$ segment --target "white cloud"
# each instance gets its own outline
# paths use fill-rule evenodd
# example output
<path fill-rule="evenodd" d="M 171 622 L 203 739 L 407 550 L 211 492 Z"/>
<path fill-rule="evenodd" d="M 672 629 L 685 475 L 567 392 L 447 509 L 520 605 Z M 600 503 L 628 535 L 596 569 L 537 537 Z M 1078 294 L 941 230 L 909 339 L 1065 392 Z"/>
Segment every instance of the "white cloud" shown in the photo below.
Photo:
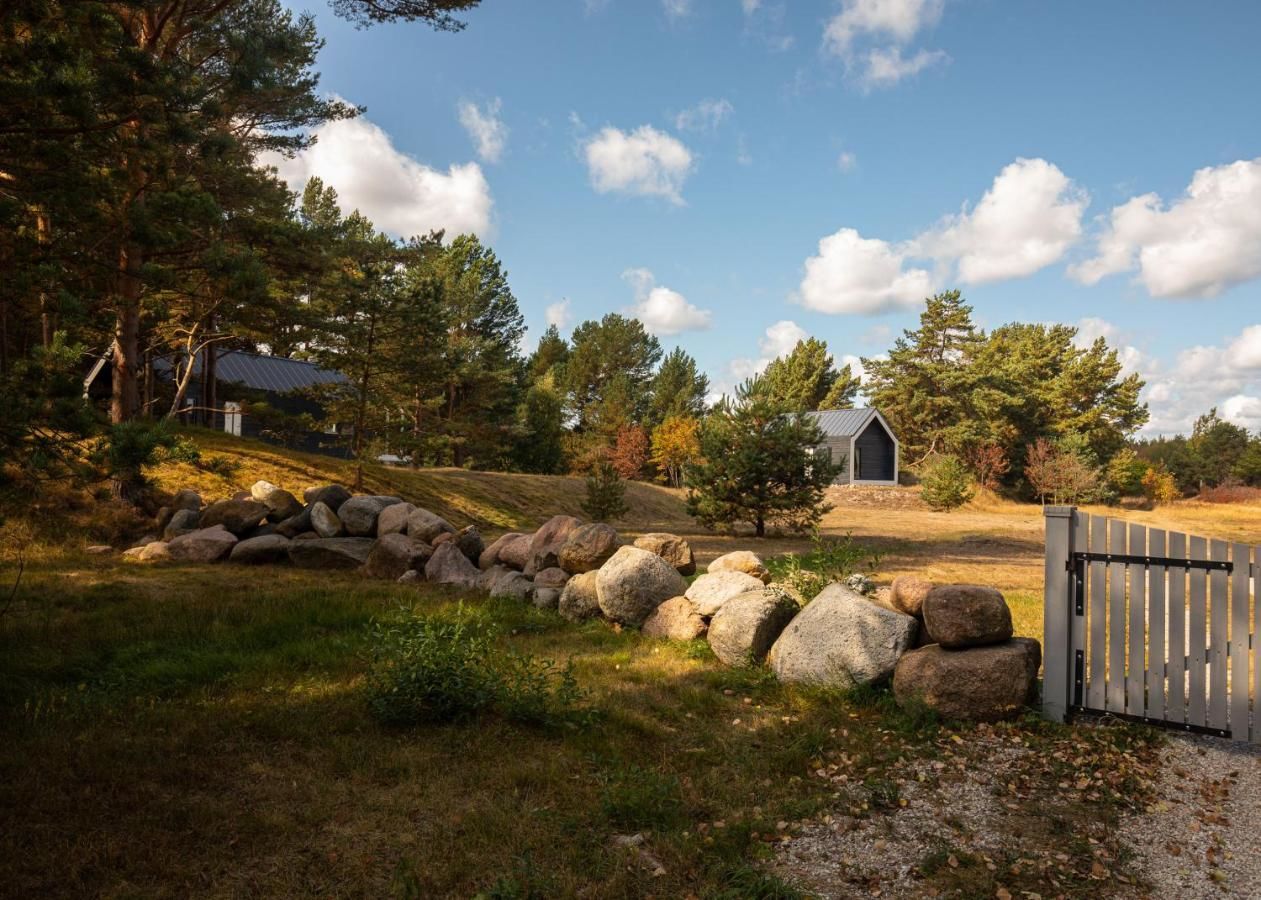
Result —
<path fill-rule="evenodd" d="M 790 49 L 795 41 L 794 37 L 786 31 L 785 24 L 787 5 L 783 0 L 769 4 L 759 0 L 742 0 L 741 5 L 745 20 L 745 34 L 763 42 L 768 49 L 774 52 L 781 52 Z"/>
<path fill-rule="evenodd" d="M 647 331 L 658 336 L 668 336 L 687 331 L 703 330 L 710 327 L 712 318 L 711 311 L 700 309 L 687 301 L 683 295 L 666 287 L 656 285 L 652 271 L 642 268 L 627 269 L 621 277 L 634 287 L 636 302 L 629 312 L 642 323 Z"/>
<path fill-rule="evenodd" d="M 1253 432 L 1261 431 L 1261 397 L 1237 394 L 1223 400 L 1219 406 L 1219 413 L 1223 419 L 1244 427 Z"/>
<path fill-rule="evenodd" d="M 1226 353 L 1234 367 L 1249 371 L 1261 371 L 1261 325 L 1254 325 L 1243 329 L 1239 336 L 1229 346 Z"/>
<path fill-rule="evenodd" d="M 692 4 L 691 0 L 662 0 L 662 6 L 667 17 L 672 20 L 681 19 L 691 14 L 692 10 Z"/>
<path fill-rule="evenodd" d="M 837 159 L 837 168 L 842 172 L 848 173 L 854 170 L 857 165 L 857 156 L 851 152 L 845 151 L 840 153 Z"/>
<path fill-rule="evenodd" d="M 745 16 L 751 16 L 755 14 L 762 5 L 762 0 L 741 0 L 742 9 Z"/>
<path fill-rule="evenodd" d="M 1147 435 L 1189 433 L 1196 417 L 1215 406 L 1222 417 L 1255 431 L 1261 431 L 1261 360 L 1261 323 L 1245 328 L 1224 340 L 1221 345 L 1196 345 L 1178 352 L 1171 366 L 1162 366 L 1159 361 L 1148 360 L 1141 371 L 1149 380 L 1142 397 L 1149 405 L 1152 420 L 1142 430 Z"/>
<path fill-rule="evenodd" d="M 935 64 L 949 60 L 948 56 L 943 50 L 920 50 L 910 57 L 905 57 L 900 47 L 874 48 L 867 52 L 863 58 L 862 82 L 866 87 L 874 88 L 891 86 L 906 78 L 914 75 Z"/>
<path fill-rule="evenodd" d="M 677 114 L 675 118 L 675 127 L 682 131 L 688 130 L 697 131 L 712 131 L 717 129 L 719 125 L 735 111 L 733 106 L 727 99 L 704 99 L 694 106 Z"/>
<path fill-rule="evenodd" d="M 1127 338 L 1115 324 L 1098 317 L 1086 317 L 1079 320 L 1075 325 L 1077 333 L 1073 343 L 1080 349 L 1089 349 L 1098 338 L 1104 338 L 1112 349 L 1116 351 L 1121 365 L 1121 376 L 1127 376 L 1134 373 L 1143 374 L 1153 362 L 1140 350 L 1127 342 Z"/>
<path fill-rule="evenodd" d="M 583 150 L 592 186 L 599 193 L 615 192 L 636 195 L 664 197 L 676 204 L 683 205 L 682 187 L 693 168 L 692 154 L 680 140 L 645 124 L 629 133 L 613 127 L 605 127 L 585 144 Z"/>
<path fill-rule="evenodd" d="M 915 307 L 934 291 L 934 281 L 928 270 L 904 267 L 907 253 L 884 241 L 864 238 L 855 229 L 843 228 L 819 241 L 817 254 L 805 262 L 805 273 L 799 289 L 801 302 L 808 308 L 827 313 L 875 313 L 897 308 Z"/>
<path fill-rule="evenodd" d="M 453 164 L 444 172 L 424 164 L 397 150 L 384 130 L 363 117 L 326 123 L 313 130 L 316 143 L 292 158 L 266 153 L 258 161 L 276 167 L 282 180 L 297 191 L 314 175 L 336 189 L 343 213 L 358 209 L 382 230 L 404 237 L 423 234 L 435 229 L 446 229 L 448 236 L 470 232 L 485 236 L 490 232 L 493 202 L 489 186 L 478 163 Z"/>
<path fill-rule="evenodd" d="M 1182 198 L 1166 208 L 1160 197 L 1153 193 L 1137 196 L 1112 210 L 1109 221 L 1097 239 L 1097 256 L 1071 268 L 1070 274 L 1084 284 L 1094 284 L 1109 275 L 1137 270 L 1137 278 L 1152 297 L 1202 298 L 1215 296 L 1233 286 L 1261 276 L 1261 157 L 1198 170 Z"/>
<path fill-rule="evenodd" d="M 1042 159 L 1018 159 L 1003 169 L 974 209 L 944 220 L 939 226 L 919 236 L 914 243 L 919 254 L 941 260 L 957 260 L 959 281 L 966 284 L 979 284 L 1027 276 L 1060 259 L 1082 234 L 1081 219 L 1090 198 L 1054 165 Z"/>
<path fill-rule="evenodd" d="M 572 321 L 571 303 L 569 299 L 563 299 L 545 307 L 545 320 L 548 326 L 555 326 L 562 331 L 566 330 Z"/>
<path fill-rule="evenodd" d="M 507 142 L 508 130 L 500 118 L 502 103 L 498 97 L 487 103 L 481 108 L 471 101 L 462 101 L 458 106 L 459 121 L 468 133 L 474 143 L 478 156 L 485 162 L 496 163 L 501 160 Z"/>
<path fill-rule="evenodd" d="M 933 26 L 939 21 L 944 7 L 944 0 L 844 0 L 841 11 L 828 21 L 824 34 L 824 45 L 827 50 L 844 60 L 849 70 L 865 88 L 888 87 L 937 63 L 946 61 L 948 57 L 943 51 L 922 49 L 907 57 L 902 51 L 920 32 Z"/>
<path fill-rule="evenodd" d="M 731 380 L 738 382 L 764 371 L 772 361 L 791 352 L 799 341 L 807 339 L 810 335 L 804 329 L 791 320 L 780 320 L 767 328 L 758 343 L 759 358 L 742 357 L 731 360 L 728 365 L 728 372 Z"/>

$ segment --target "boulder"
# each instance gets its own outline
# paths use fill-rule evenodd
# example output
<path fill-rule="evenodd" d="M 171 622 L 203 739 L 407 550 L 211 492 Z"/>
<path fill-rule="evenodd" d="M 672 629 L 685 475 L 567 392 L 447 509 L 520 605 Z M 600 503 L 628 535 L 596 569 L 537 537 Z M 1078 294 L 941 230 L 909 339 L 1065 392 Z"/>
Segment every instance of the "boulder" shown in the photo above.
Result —
<path fill-rule="evenodd" d="M 557 610 L 561 591 L 551 588 L 541 588 L 536 586 L 534 591 L 533 604 L 536 608 L 548 610 Z"/>
<path fill-rule="evenodd" d="M 596 584 L 599 607 L 606 617 L 624 625 L 638 626 L 664 601 L 684 593 L 687 583 L 672 566 L 655 554 L 639 548 L 623 546 L 597 572 Z"/>
<path fill-rule="evenodd" d="M 925 598 L 934 587 L 933 583 L 914 576 L 898 576 L 891 582 L 889 599 L 895 609 L 909 615 L 920 616 Z"/>
<path fill-rule="evenodd" d="M 771 649 L 769 656 L 770 666 L 781 681 L 817 683 L 847 689 L 866 683 L 883 681 L 891 676 L 898 661 L 915 640 L 919 624 L 913 617 L 881 607 L 839 583 L 832 583 L 806 605 L 787 627 Z"/>
<path fill-rule="evenodd" d="M 510 532 L 503 535 L 497 539 L 480 554 L 478 561 L 479 568 L 487 570 L 501 564 L 499 556 L 502 547 L 517 538 L 524 537 L 519 533 Z"/>
<path fill-rule="evenodd" d="M 276 524 L 276 533 L 292 538 L 296 537 L 300 534 L 312 530 L 311 513 L 313 507 L 308 506 L 296 514 Z"/>
<path fill-rule="evenodd" d="M 287 562 L 291 540 L 279 534 L 271 534 L 243 539 L 231 548 L 229 562 L 245 564 L 273 564 Z"/>
<path fill-rule="evenodd" d="M 673 566 L 683 576 L 691 576 L 696 570 L 694 555 L 689 543 L 684 538 L 668 533 L 648 533 L 636 538 L 633 545 L 660 556 Z"/>
<path fill-rule="evenodd" d="M 337 513 L 347 534 L 354 536 L 374 536 L 377 532 L 377 522 L 380 512 L 389 506 L 403 502 L 400 498 L 374 495 L 355 496 L 342 504 Z"/>
<path fill-rule="evenodd" d="M 476 525 L 469 525 L 456 533 L 453 539 L 456 545 L 475 567 L 479 563 L 480 557 L 485 548 L 485 544 Z"/>
<path fill-rule="evenodd" d="M 760 558 L 751 551 L 733 551 L 717 558 L 708 565 L 707 572 L 712 573 L 723 571 L 735 571 L 742 572 L 757 578 L 765 584 L 770 582 L 771 578 L 769 571 Z"/>
<path fill-rule="evenodd" d="M 441 517 L 425 509 L 417 507 L 411 513 L 408 518 L 407 532 L 411 537 L 433 544 L 434 538 L 443 533 L 454 533 L 456 530 L 451 524 Z"/>
<path fill-rule="evenodd" d="M 320 538 L 331 539 L 340 535 L 344 531 L 340 519 L 334 511 L 322 501 L 318 501 L 311 506 L 309 516 L 309 523 L 311 528 Z"/>
<path fill-rule="evenodd" d="M 271 535 L 276 533 L 276 524 L 265 520 L 264 522 L 240 536 L 242 540 Z"/>
<path fill-rule="evenodd" d="M 616 551 L 620 544 L 618 533 L 612 526 L 602 523 L 588 523 L 572 530 L 561 547 L 558 556 L 558 566 L 570 575 L 599 569 Z"/>
<path fill-rule="evenodd" d="M 373 578 L 396 580 L 409 570 L 422 570 L 434 552 L 429 546 L 406 535 L 397 533 L 392 533 L 383 536 L 376 541 L 370 552 L 364 565 L 364 574 Z"/>
<path fill-rule="evenodd" d="M 162 531 L 163 538 L 168 541 L 180 535 L 189 533 L 198 529 L 199 525 L 200 515 L 197 511 L 184 508 L 174 510 L 168 522 Z"/>
<path fill-rule="evenodd" d="M 642 629 L 644 636 L 674 640 L 692 640 L 705 634 L 707 627 L 705 620 L 696 610 L 695 605 L 683 595 L 663 602 L 644 622 Z"/>
<path fill-rule="evenodd" d="M 574 622 L 601 616 L 601 610 L 598 600 L 597 583 L 598 572 L 580 573 L 570 578 L 561 593 L 558 604 L 558 610 L 562 617 Z"/>
<path fill-rule="evenodd" d="M 874 582 L 868 575 L 861 573 L 853 573 L 846 577 L 844 583 L 848 588 L 861 595 L 870 598 L 875 596 L 878 591 Z"/>
<path fill-rule="evenodd" d="M 503 543 L 500 547 L 498 554 L 498 562 L 518 570 L 524 570 L 529 563 L 532 535 L 523 534 Z"/>
<path fill-rule="evenodd" d="M 476 589 L 490 594 L 493 586 L 497 579 L 510 572 L 515 571 L 505 566 L 497 565 L 481 571 L 475 584 Z"/>
<path fill-rule="evenodd" d="M 765 587 L 760 579 L 742 572 L 733 570 L 722 570 L 699 576 L 686 590 L 685 596 L 694 603 L 700 615 L 707 618 L 715 615 L 727 601 L 735 597 Z"/>
<path fill-rule="evenodd" d="M 267 506 L 269 511 L 267 517 L 270 521 L 279 522 L 286 520 L 301 513 L 304 508 L 303 503 L 288 491 L 277 489 L 268 495 L 262 502 Z"/>
<path fill-rule="evenodd" d="M 1035 698 L 1037 672 L 1041 661 L 1040 645 L 1034 639 L 1018 638 L 998 644 L 961 650 L 951 650 L 935 644 L 906 653 L 896 667 L 893 681 L 894 695 L 900 704 L 915 702 L 923 703 L 945 718 L 991 722 L 1014 717 Z"/>
<path fill-rule="evenodd" d="M 96 545 L 90 545 L 85 548 L 85 553 L 92 555 L 107 555 L 112 554 L 114 549 L 111 545 L 103 544 Z"/>
<path fill-rule="evenodd" d="M 522 573 L 509 569 L 492 582 L 489 592 L 491 597 L 511 599 L 523 602 L 532 602 L 535 596 L 536 590 L 532 581 Z"/>
<path fill-rule="evenodd" d="M 423 582 L 424 578 L 423 572 L 418 570 L 409 570 L 397 579 L 397 582 L 401 584 L 407 584 Z"/>
<path fill-rule="evenodd" d="M 562 589 L 571 576 L 564 570 L 558 567 L 553 567 L 541 571 L 535 574 L 533 579 L 536 586 L 540 588 L 554 589 L 558 591 Z"/>
<path fill-rule="evenodd" d="M 199 511 L 202 506 L 202 498 L 197 492 L 189 489 L 183 489 L 175 493 L 170 505 L 174 509 L 189 509 L 195 511 Z"/>
<path fill-rule="evenodd" d="M 405 533 L 408 527 L 408 523 L 411 513 L 417 508 L 412 504 L 403 502 L 390 505 L 381 510 L 378 516 L 376 533 L 379 538 L 389 534 Z"/>
<path fill-rule="evenodd" d="M 199 523 L 202 528 L 211 528 L 220 524 L 228 531 L 236 535 L 240 535 L 258 525 L 268 513 L 268 508 L 263 504 L 249 498 L 245 499 L 222 500 L 210 505 L 202 512 Z"/>
<path fill-rule="evenodd" d="M 582 524 L 579 519 L 566 515 L 559 515 L 551 518 L 535 532 L 531 539 L 530 548 L 530 558 L 525 568 L 528 575 L 545 569 L 559 566 L 559 554 L 571 534 Z"/>
<path fill-rule="evenodd" d="M 433 554 L 425 566 L 425 574 L 428 581 L 440 584 L 449 584 L 471 589 L 475 587 L 480 573 L 453 542 L 448 541 L 435 548 Z"/>
<path fill-rule="evenodd" d="M 176 511 L 174 507 L 162 506 L 159 509 L 155 517 L 155 530 L 160 534 L 164 534 L 166 528 Z"/>
<path fill-rule="evenodd" d="M 304 501 L 309 507 L 318 502 L 323 502 L 332 512 L 337 512 L 341 505 L 353 496 L 350 491 L 341 485 L 331 484 L 322 486 L 309 488 L 304 492 Z"/>
<path fill-rule="evenodd" d="M 190 532 L 176 537 L 170 541 L 167 548 L 172 558 L 184 561 L 210 563 L 224 558 L 238 541 L 237 537 L 220 524 L 213 526 Z"/>
<path fill-rule="evenodd" d="M 751 665 L 761 661 L 784 629 L 793 619 L 799 608 L 795 600 L 785 592 L 759 585 L 757 589 L 727 600 L 711 620 L 707 635 L 710 646 L 720 661 L 729 666 Z"/>
<path fill-rule="evenodd" d="M 250 487 L 250 495 L 256 501 L 265 503 L 268 495 L 275 491 L 280 490 L 277 486 L 270 482 L 265 480 L 258 480 Z"/>
<path fill-rule="evenodd" d="M 158 562 L 170 560 L 171 556 L 168 543 L 160 541 L 152 541 L 142 546 L 134 547 L 123 552 L 122 557 L 125 561 L 140 562 Z"/>
<path fill-rule="evenodd" d="M 367 560 L 375 543 L 371 538 L 355 537 L 335 537 L 303 540 L 296 539 L 291 542 L 289 550 L 290 559 L 296 567 L 311 569 L 353 569 L 362 566 Z"/>
<path fill-rule="evenodd" d="M 444 543 L 455 541 L 456 535 L 454 532 L 443 532 L 434 537 L 431 545 L 435 548 Z"/>
<path fill-rule="evenodd" d="M 999 643 L 1010 638 L 1014 632 L 1010 611 L 1001 593 L 993 588 L 974 585 L 940 585 L 931 589 L 924 600 L 922 610 L 925 625 L 932 640 L 945 648 L 954 649 Z"/>

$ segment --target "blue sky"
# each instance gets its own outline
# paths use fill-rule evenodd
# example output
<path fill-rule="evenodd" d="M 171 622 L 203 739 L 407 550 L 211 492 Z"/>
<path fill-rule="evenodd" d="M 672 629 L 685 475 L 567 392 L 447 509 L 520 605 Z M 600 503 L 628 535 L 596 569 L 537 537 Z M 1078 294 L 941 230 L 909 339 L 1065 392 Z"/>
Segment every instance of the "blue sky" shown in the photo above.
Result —
<path fill-rule="evenodd" d="M 360 121 L 325 128 L 314 150 L 279 167 L 293 185 L 318 173 L 385 229 L 399 234 L 436 227 L 478 231 L 500 253 L 535 340 L 550 319 L 567 328 L 610 311 L 637 313 L 668 349 L 677 343 L 696 356 L 718 387 L 728 386 L 807 334 L 826 340 L 837 358 L 880 354 L 899 330 L 913 325 L 924 293 L 958 287 L 987 327 L 1014 320 L 1081 323 L 1084 335 L 1104 334 L 1148 380 L 1154 432 L 1177 431 L 1214 402 L 1251 429 L 1261 428 L 1261 122 L 1255 92 L 1261 81 L 1261 3 L 1063 3 L 980 0 L 851 0 L 812 3 L 745 0 L 485 0 L 461 34 L 444 34 L 406 23 L 356 30 L 319 4 L 311 8 L 328 43 L 319 60 L 322 88 L 368 108 Z"/>

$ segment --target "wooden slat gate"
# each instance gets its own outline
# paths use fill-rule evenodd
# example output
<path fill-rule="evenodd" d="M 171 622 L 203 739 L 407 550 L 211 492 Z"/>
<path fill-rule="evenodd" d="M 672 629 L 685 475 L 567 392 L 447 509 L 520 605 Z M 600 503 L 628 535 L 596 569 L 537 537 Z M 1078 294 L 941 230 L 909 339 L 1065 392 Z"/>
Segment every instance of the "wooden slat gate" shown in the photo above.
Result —
<path fill-rule="evenodd" d="M 1180 534 L 1079 511 L 1072 507 L 1046 507 L 1043 712 L 1059 722 L 1075 711 L 1103 713 L 1156 725 L 1261 743 L 1261 717 L 1253 711 L 1261 692 L 1261 640 L 1256 639 L 1261 613 L 1261 548 Z"/>

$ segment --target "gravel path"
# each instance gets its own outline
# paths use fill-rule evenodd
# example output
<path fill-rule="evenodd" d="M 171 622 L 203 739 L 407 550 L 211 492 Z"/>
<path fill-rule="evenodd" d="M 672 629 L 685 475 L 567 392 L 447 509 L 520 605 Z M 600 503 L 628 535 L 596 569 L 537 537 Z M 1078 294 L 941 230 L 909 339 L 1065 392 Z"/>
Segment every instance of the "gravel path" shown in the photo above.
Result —
<path fill-rule="evenodd" d="M 1144 813 L 1128 818 L 1120 828 L 1121 839 L 1137 853 L 1135 867 L 1152 886 L 1152 896 L 1196 900 L 1200 898 L 1261 898 L 1261 747 L 1235 743 L 1215 738 L 1175 735 L 1161 754 L 1163 763 L 1154 801 Z"/>

